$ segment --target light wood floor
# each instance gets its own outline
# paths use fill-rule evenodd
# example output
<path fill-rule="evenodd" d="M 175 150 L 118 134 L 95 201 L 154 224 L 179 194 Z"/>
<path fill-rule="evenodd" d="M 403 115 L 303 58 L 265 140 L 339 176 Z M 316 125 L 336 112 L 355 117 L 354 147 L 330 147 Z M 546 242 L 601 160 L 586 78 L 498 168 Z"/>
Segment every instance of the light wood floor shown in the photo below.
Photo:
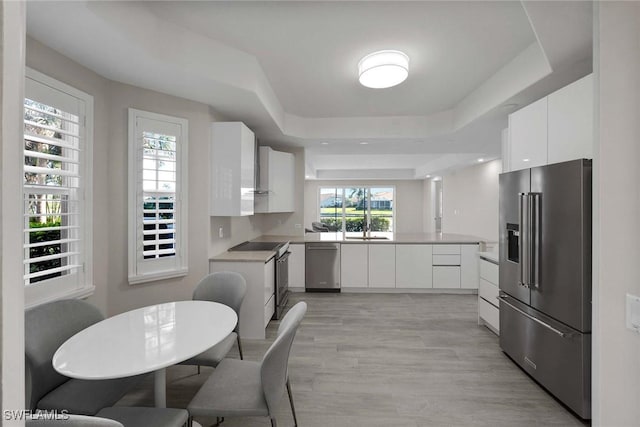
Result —
<path fill-rule="evenodd" d="M 308 311 L 295 339 L 290 359 L 289 370 L 300 427 L 342 426 L 351 427 L 486 426 L 562 426 L 583 425 L 580 421 L 537 385 L 500 351 L 497 337 L 486 328 L 477 325 L 477 295 L 393 294 L 312 294 L 296 293 L 290 299 L 290 305 L 302 299 L 308 303 Z M 168 370 L 168 407 L 185 407 L 211 371 L 208 367 L 198 376 L 195 367 L 177 366 Z M 147 378 L 140 387 L 123 398 L 119 404 L 153 406 L 153 378 Z M 259 360 L 274 338 L 278 322 L 271 321 L 266 341 L 243 340 L 246 359 Z M 270 426 L 267 418 L 227 418 L 222 427 Z M 278 426 L 292 426 L 294 421 L 285 395 L 278 411 Z M 228 357 L 238 357 L 234 347 Z M 202 419 L 203 425 L 211 425 L 211 420 Z"/>

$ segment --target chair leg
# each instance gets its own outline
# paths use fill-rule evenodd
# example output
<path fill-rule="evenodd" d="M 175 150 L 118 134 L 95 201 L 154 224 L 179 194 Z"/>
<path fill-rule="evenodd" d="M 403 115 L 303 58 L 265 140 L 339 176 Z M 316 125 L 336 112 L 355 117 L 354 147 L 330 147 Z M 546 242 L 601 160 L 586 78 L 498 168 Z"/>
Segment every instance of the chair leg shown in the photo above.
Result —
<path fill-rule="evenodd" d="M 286 385 L 287 390 L 291 407 L 293 417 L 294 421 L 294 426 L 297 427 L 297 419 L 294 405 L 290 382 L 289 378 L 287 378 Z"/>
<path fill-rule="evenodd" d="M 197 365 L 197 370 L 198 376 L 201 372 L 201 368 L 200 365 Z"/>
<path fill-rule="evenodd" d="M 242 359 L 243 361 L 243 353 L 241 344 L 240 337 L 241 336 L 237 335 L 237 340 L 238 348 L 241 361 Z"/>
<path fill-rule="evenodd" d="M 277 427 L 277 423 L 275 417 L 271 416 L 273 417 L 270 417 L 271 422 L 271 426 L 273 427 Z"/>

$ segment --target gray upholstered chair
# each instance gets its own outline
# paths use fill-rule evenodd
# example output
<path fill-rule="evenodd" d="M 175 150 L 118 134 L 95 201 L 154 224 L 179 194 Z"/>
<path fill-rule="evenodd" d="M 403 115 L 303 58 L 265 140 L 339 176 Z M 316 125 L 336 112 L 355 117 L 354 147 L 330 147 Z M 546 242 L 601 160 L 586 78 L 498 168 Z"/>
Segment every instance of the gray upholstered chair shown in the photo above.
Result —
<path fill-rule="evenodd" d="M 144 407 L 136 407 L 117 406 L 105 408 L 98 412 L 97 417 L 114 420 L 120 423 L 126 427 L 181 427 L 187 424 L 189 417 L 189 413 L 183 409 Z"/>
<path fill-rule="evenodd" d="M 139 381 L 140 377 L 106 380 L 87 380 L 71 379 L 58 373 L 52 366 L 52 358 L 59 346 L 76 333 L 102 320 L 103 316 L 96 307 L 84 301 L 75 299 L 56 301 L 38 306 L 25 312 L 26 405 L 28 409 L 67 411 L 72 414 L 87 415 L 94 415 L 102 408 L 113 405 L 133 386 Z"/>
<path fill-rule="evenodd" d="M 215 367 L 220 363 L 230 350 L 235 342 L 237 342 L 240 359 L 243 359 L 243 354 L 239 332 L 240 324 L 240 310 L 246 291 L 246 281 L 243 276 L 236 272 L 224 271 L 210 274 L 204 277 L 197 286 L 193 294 L 193 300 L 211 301 L 221 303 L 228 306 L 234 310 L 238 316 L 238 322 L 233 332 L 222 341 L 206 351 L 181 363 L 182 364 L 198 366 L 198 374 L 200 371 L 200 366 L 208 366 Z M 206 324 L 202 327 L 206 332 Z"/>
<path fill-rule="evenodd" d="M 156 427 L 183 427 L 188 421 L 189 415 L 187 411 L 183 409 L 159 408 L 135 407 L 111 407 L 102 409 L 96 416 L 72 415 L 63 416 L 62 414 L 58 414 L 58 419 L 47 419 L 53 417 L 54 413 L 48 417 L 45 413 L 42 417 L 35 416 L 26 421 L 26 427 L 147 427 L 151 426 Z"/>
<path fill-rule="evenodd" d="M 239 416 L 266 416 L 270 418 L 272 427 L 276 426 L 275 412 L 286 388 L 291 406 L 295 427 L 297 422 L 288 373 L 288 361 L 291 348 L 297 329 L 307 309 L 306 303 L 299 302 L 289 310 L 279 325 L 277 337 L 264 356 L 261 362 L 256 362 L 233 359 L 224 359 L 199 390 L 187 407 L 192 417 L 199 416 L 221 418 Z"/>
<path fill-rule="evenodd" d="M 69 415 L 65 417 L 60 414 L 59 419 L 47 419 L 50 417 L 38 417 L 34 416 L 33 418 L 26 421 L 26 427 L 125 427 L 122 423 L 109 419 L 79 415 Z"/>

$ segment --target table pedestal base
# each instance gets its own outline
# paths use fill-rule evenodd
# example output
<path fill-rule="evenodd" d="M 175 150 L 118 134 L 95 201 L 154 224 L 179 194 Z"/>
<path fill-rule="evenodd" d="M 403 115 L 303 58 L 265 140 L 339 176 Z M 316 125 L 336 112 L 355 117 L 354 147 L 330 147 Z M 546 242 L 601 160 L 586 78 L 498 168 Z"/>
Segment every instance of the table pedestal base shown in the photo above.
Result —
<path fill-rule="evenodd" d="M 160 369 L 155 371 L 154 376 L 155 376 L 154 385 L 155 406 L 159 408 L 166 408 L 166 369 Z"/>

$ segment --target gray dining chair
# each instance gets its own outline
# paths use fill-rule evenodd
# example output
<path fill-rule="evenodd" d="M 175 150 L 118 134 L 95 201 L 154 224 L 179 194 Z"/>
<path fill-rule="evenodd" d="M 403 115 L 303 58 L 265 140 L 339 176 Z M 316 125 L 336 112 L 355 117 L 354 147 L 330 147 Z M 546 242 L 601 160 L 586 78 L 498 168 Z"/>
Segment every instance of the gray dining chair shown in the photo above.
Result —
<path fill-rule="evenodd" d="M 76 333 L 104 319 L 97 308 L 85 301 L 73 299 L 57 301 L 41 305 L 25 311 L 25 345 L 26 401 L 27 409 L 34 410 L 60 411 L 65 410 L 72 414 L 87 415 L 95 415 L 100 409 L 113 405 L 131 388 L 140 381 L 141 376 L 120 379 L 100 380 L 82 380 L 69 378 L 58 373 L 52 366 L 52 358 L 59 346 Z"/>
<path fill-rule="evenodd" d="M 228 353 L 233 346 L 234 342 L 237 342 L 240 359 L 243 359 L 243 355 L 240 336 L 239 332 L 240 328 L 240 309 L 246 293 L 247 284 L 243 276 L 236 272 L 224 271 L 210 274 L 204 277 L 198 284 L 193 294 L 193 300 L 211 301 L 221 303 L 228 306 L 234 310 L 238 317 L 238 321 L 233 331 L 223 340 L 211 348 L 200 354 L 180 363 L 186 365 L 198 365 L 198 373 L 200 373 L 200 366 L 205 366 L 216 367 Z M 206 332 L 206 324 L 202 327 Z"/>
<path fill-rule="evenodd" d="M 54 419 L 54 414 L 43 414 L 40 416 L 35 415 L 26 421 L 26 427 L 147 427 L 151 426 L 156 427 L 181 427 L 186 425 L 189 419 L 189 415 L 187 411 L 183 409 L 143 407 L 129 407 L 120 406 L 116 407 L 103 408 L 96 416 L 72 415 L 64 415 L 60 412 Z"/>
<path fill-rule="evenodd" d="M 79 415 L 65 415 L 59 414 L 58 418 L 52 419 L 48 416 L 35 416 L 30 419 L 26 419 L 25 427 L 125 427 L 123 424 L 114 420 L 96 417 Z"/>
<path fill-rule="evenodd" d="M 98 412 L 96 416 L 116 421 L 127 427 L 181 427 L 187 425 L 189 418 L 189 414 L 185 409 L 167 408 L 143 407 L 116 406 L 105 408 Z"/>
<path fill-rule="evenodd" d="M 299 302 L 290 309 L 279 325 L 277 337 L 263 357 L 261 362 L 257 362 L 232 359 L 224 359 L 215 370 L 192 399 L 187 408 L 191 416 L 215 417 L 219 421 L 225 417 L 254 416 L 269 416 L 272 427 L 277 425 L 275 415 L 276 409 L 286 390 L 288 394 L 295 426 L 298 426 L 288 372 L 288 361 L 292 345 L 297 329 L 307 310 L 306 302 Z"/>

